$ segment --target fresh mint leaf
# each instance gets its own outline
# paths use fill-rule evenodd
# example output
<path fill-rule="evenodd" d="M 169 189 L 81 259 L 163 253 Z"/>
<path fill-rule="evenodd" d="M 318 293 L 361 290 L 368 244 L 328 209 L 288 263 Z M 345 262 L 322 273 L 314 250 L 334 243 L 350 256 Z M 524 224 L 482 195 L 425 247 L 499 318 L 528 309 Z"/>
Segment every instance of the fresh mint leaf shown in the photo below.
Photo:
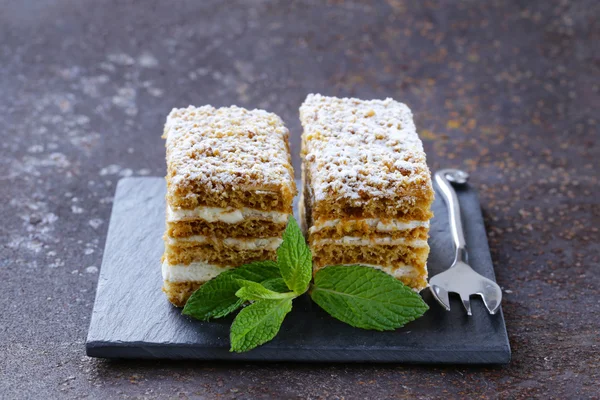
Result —
<path fill-rule="evenodd" d="M 225 271 L 204 284 L 190 296 L 182 312 L 183 314 L 188 315 L 200 320 L 207 320 L 211 318 L 218 318 L 226 316 L 237 309 L 243 304 L 244 300 L 236 296 L 236 292 L 241 288 L 237 280 L 242 279 L 249 281 L 259 282 L 276 278 L 281 277 L 277 264 L 272 261 L 261 261 L 246 264 L 237 268 Z"/>
<path fill-rule="evenodd" d="M 277 250 L 277 255 L 280 272 L 288 288 L 299 295 L 303 293 L 307 290 L 312 274 L 312 257 L 311 252 L 305 241 L 304 237 L 295 219 L 290 215 L 286 229 L 283 235 L 283 241 Z"/>
<path fill-rule="evenodd" d="M 242 280 L 238 279 L 237 281 L 241 288 L 235 293 L 237 297 L 241 298 L 241 299 L 254 301 L 261 300 L 269 300 L 291 298 L 296 297 L 293 292 L 281 293 L 267 289 L 262 284 L 246 280 Z"/>
<path fill-rule="evenodd" d="M 255 282 L 260 282 L 271 279 L 277 278 L 281 278 L 281 274 L 278 265 L 275 261 L 267 260 L 263 261 L 257 261 L 243 265 L 234 269 L 230 270 L 238 279 L 243 279 Z"/>
<path fill-rule="evenodd" d="M 315 275 L 311 296 L 317 304 L 333 317 L 354 327 L 383 331 L 396 329 L 421 316 L 428 310 L 428 306 L 419 295 L 396 279 L 382 271 L 369 267 L 356 265 L 354 266 L 332 266 L 319 270 Z"/>
<path fill-rule="evenodd" d="M 262 282 L 261 283 L 264 287 L 270 290 L 281 293 L 284 293 L 289 291 L 289 289 L 286 284 L 283 278 L 271 278 L 273 279 L 269 279 Z"/>
<path fill-rule="evenodd" d="M 269 300 L 263 300 L 257 301 L 243 309 L 236 317 L 230 329 L 230 337 L 231 347 L 230 351 L 235 352 L 242 352 L 250 350 L 273 339 L 277 334 L 284 319 L 286 314 L 292 309 L 292 298 L 287 299 Z"/>
<path fill-rule="evenodd" d="M 243 300 L 234 295 L 239 288 L 239 285 L 236 279 L 228 271 L 221 274 L 204 284 L 190 296 L 182 312 L 183 314 L 188 315 L 201 320 L 207 320 L 211 318 L 220 318 L 234 311 L 243 304 Z"/>

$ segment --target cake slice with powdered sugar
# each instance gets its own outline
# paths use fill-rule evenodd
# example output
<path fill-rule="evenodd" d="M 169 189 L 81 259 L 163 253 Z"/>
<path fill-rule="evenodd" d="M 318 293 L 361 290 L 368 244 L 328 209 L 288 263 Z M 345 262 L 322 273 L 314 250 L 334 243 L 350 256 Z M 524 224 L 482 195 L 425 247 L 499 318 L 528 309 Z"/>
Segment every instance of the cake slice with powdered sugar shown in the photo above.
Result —
<path fill-rule="evenodd" d="M 183 306 L 191 294 L 204 283 L 225 270 L 258 260 L 275 260 L 278 247 L 289 216 L 292 212 L 292 201 L 296 191 L 288 141 L 289 132 L 277 115 L 261 110 L 247 110 L 236 106 L 220 108 L 209 106 L 173 109 L 167 118 L 163 136 L 166 140 L 167 180 L 167 203 L 165 245 L 162 268 L 164 284 L 163 289 L 173 304 Z"/>
<path fill-rule="evenodd" d="M 357 264 L 372 266 L 393 275 L 412 288 L 419 290 L 427 285 L 428 230 L 434 193 L 422 143 L 417 134 L 410 109 L 405 104 L 389 99 L 368 101 L 350 98 L 337 98 L 310 94 L 300 108 L 300 118 L 304 130 L 302 135 L 303 217 L 313 255 L 313 266 L 315 271 L 328 265 Z"/>

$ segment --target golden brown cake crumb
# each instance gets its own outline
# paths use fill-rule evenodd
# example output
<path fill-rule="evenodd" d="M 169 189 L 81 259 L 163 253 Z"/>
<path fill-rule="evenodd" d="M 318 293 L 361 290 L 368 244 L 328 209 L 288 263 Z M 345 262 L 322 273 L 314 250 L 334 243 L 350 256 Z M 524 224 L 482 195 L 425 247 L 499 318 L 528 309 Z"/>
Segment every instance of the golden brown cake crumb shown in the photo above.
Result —
<path fill-rule="evenodd" d="M 168 300 L 177 307 L 183 307 L 186 303 L 190 296 L 201 286 L 206 282 L 199 281 L 171 282 L 166 279 L 163 283 L 163 291 L 166 295 Z"/>
<path fill-rule="evenodd" d="M 166 140 L 168 197 L 170 204 L 175 207 L 192 208 L 200 205 L 220 207 L 248 207 L 263 210 L 278 210 L 290 212 L 290 205 L 296 191 L 288 142 L 289 132 L 277 115 L 261 110 L 247 110 L 236 106 L 217 108 L 208 106 L 173 109 L 167 118 L 163 136 Z"/>

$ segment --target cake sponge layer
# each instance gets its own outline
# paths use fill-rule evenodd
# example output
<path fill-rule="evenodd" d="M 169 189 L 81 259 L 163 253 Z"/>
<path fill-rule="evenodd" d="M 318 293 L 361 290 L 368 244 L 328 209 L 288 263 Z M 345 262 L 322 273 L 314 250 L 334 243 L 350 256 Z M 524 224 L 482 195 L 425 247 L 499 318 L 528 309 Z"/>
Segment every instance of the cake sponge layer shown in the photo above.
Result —
<path fill-rule="evenodd" d="M 190 208 L 201 206 L 241 208 L 245 207 L 268 211 L 279 211 L 291 213 L 292 200 L 296 192 L 288 141 L 289 132 L 277 115 L 261 110 L 248 110 L 235 106 L 216 109 L 212 106 L 194 107 L 173 109 L 167 118 L 163 136 L 166 140 L 167 156 L 167 201 L 171 207 Z"/>
<path fill-rule="evenodd" d="M 235 224 L 231 224 L 223 222 L 208 222 L 203 220 L 170 222 L 167 223 L 167 232 L 168 236 L 176 238 L 185 237 L 196 235 L 211 236 L 217 238 L 249 238 L 280 237 L 283 233 L 287 224 L 283 224 L 270 221 L 249 219 Z"/>
<path fill-rule="evenodd" d="M 166 294 L 167 298 L 171 303 L 177 307 L 183 307 L 186 303 L 189 298 L 196 290 L 202 286 L 206 282 L 200 281 L 172 282 L 164 279 L 162 291 Z"/>
<path fill-rule="evenodd" d="M 256 249 L 240 249 L 223 246 L 219 246 L 212 243 L 182 243 L 175 245 L 166 244 L 165 248 L 165 254 L 167 261 L 171 264 L 189 264 L 193 262 L 200 261 L 223 266 L 238 266 L 255 261 L 266 260 L 276 260 L 276 250 L 262 248 Z"/>
<path fill-rule="evenodd" d="M 424 220 L 431 218 L 430 206 L 434 197 L 430 174 L 422 144 L 417 134 L 410 109 L 405 105 L 391 99 L 367 101 L 349 98 L 342 99 L 310 94 L 300 108 L 300 118 L 304 129 L 302 154 L 305 178 L 308 182 L 312 204 L 312 221 L 333 218 L 348 217 L 352 218 L 385 216 L 389 218 L 410 215 L 411 219 Z"/>
<path fill-rule="evenodd" d="M 426 264 L 429 251 L 429 246 L 423 246 L 415 247 L 403 245 L 343 245 L 332 243 L 316 246 L 312 246 L 313 260 L 313 264 L 316 269 L 330 265 L 349 264 L 358 264 L 375 265 L 393 267 L 399 265 L 409 265 L 418 269 L 423 269 Z"/>

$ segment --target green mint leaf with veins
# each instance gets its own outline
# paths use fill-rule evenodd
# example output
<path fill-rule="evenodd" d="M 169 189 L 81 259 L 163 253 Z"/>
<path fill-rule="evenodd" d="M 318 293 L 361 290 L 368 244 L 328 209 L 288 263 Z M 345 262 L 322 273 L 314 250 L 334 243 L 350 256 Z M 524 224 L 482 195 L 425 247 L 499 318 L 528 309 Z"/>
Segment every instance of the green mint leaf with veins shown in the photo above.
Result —
<path fill-rule="evenodd" d="M 255 282 L 260 282 L 271 279 L 277 278 L 281 278 L 281 274 L 278 266 L 275 261 L 266 260 L 264 261 L 257 261 L 246 264 L 228 271 L 230 271 L 239 279 L 243 279 Z"/>
<path fill-rule="evenodd" d="M 292 298 L 287 299 L 269 300 L 263 300 L 257 301 L 241 310 L 234 320 L 230 330 L 230 337 L 231 347 L 230 351 L 235 352 L 242 352 L 250 350 L 273 339 L 277 334 L 286 315 L 292 308 Z"/>
<path fill-rule="evenodd" d="M 201 320 L 207 320 L 211 318 L 219 318 L 225 316 L 239 308 L 243 303 L 243 299 L 238 298 L 235 294 L 239 288 L 239 284 L 232 274 L 222 273 L 215 278 L 207 282 L 192 294 L 186 303 L 182 313 Z"/>
<path fill-rule="evenodd" d="M 299 295 L 304 293 L 307 289 L 312 276 L 312 257 L 311 252 L 305 241 L 304 237 L 295 219 L 290 215 L 286 229 L 283 235 L 283 241 L 277 250 L 277 258 L 281 274 L 288 288 Z"/>
<path fill-rule="evenodd" d="M 354 327 L 381 331 L 396 329 L 421 316 L 428 310 L 428 306 L 419 295 L 393 277 L 382 271 L 369 267 L 356 265 L 354 266 L 331 266 L 320 270 L 315 274 L 314 283 L 311 292 L 311 298 L 322 308 L 333 317 Z"/>
<path fill-rule="evenodd" d="M 273 279 L 269 279 L 262 282 L 261 283 L 264 287 L 275 292 L 284 293 L 288 292 L 289 290 L 283 278 L 271 278 Z"/>
<path fill-rule="evenodd" d="M 277 264 L 272 261 L 261 261 L 244 265 L 234 269 L 225 271 L 204 284 L 190 296 L 182 312 L 183 314 L 191 316 L 197 319 L 204 320 L 223 317 L 238 309 L 243 304 L 244 300 L 236 296 L 236 292 L 242 287 L 238 284 L 238 279 L 243 279 L 249 281 L 260 282 L 281 277 Z"/>
<path fill-rule="evenodd" d="M 237 281 L 241 288 L 235 293 L 237 297 L 246 300 L 254 301 L 263 300 L 269 300 L 291 298 L 297 297 L 293 292 L 281 293 L 265 288 L 262 284 L 246 280 L 242 280 L 238 279 Z"/>

